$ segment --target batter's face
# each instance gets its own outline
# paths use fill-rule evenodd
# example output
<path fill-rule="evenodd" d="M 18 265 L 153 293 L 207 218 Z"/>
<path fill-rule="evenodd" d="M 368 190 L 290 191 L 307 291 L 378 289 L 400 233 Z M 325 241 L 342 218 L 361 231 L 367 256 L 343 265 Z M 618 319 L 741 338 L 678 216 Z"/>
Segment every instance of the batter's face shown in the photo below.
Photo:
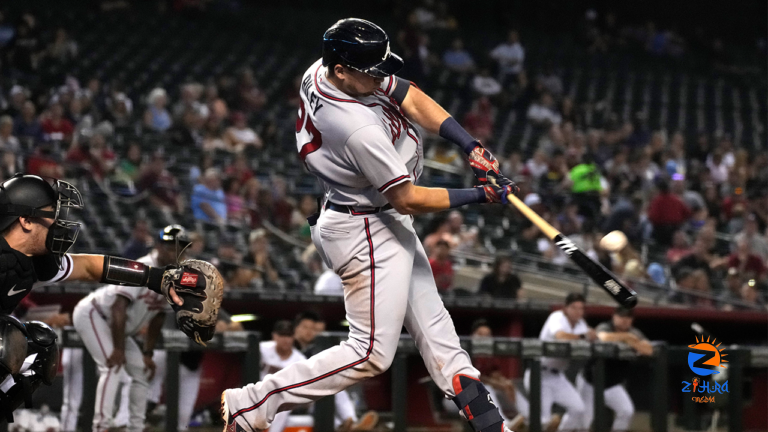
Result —
<path fill-rule="evenodd" d="M 376 89 L 380 88 L 384 78 L 374 77 L 369 75 L 341 65 L 336 65 L 332 74 L 329 74 L 329 78 L 334 85 L 342 91 L 347 94 L 354 97 L 362 97 L 372 95 Z"/>

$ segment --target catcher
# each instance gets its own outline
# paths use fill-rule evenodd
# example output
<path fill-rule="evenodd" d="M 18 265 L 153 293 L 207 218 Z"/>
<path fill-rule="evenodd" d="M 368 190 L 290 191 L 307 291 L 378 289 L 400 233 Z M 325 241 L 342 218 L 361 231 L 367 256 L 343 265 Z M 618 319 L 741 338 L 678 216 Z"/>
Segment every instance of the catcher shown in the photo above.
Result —
<path fill-rule="evenodd" d="M 107 284 L 145 287 L 164 296 L 176 312 L 179 329 L 199 343 L 212 338 L 223 292 L 220 275 L 211 264 L 200 261 L 178 263 L 162 268 L 123 258 L 102 255 L 68 254 L 78 235 L 80 223 L 73 219 L 73 212 L 83 207 L 82 195 L 72 184 L 54 178 L 49 182 L 38 176 L 17 174 L 0 185 L 0 417 L 12 422 L 14 410 L 24 402 L 30 406 L 32 392 L 42 383 L 50 385 L 56 373 L 58 357 L 55 332 L 48 326 L 36 321 L 23 323 L 10 315 L 19 303 L 34 287 L 67 280 L 96 281 Z"/>

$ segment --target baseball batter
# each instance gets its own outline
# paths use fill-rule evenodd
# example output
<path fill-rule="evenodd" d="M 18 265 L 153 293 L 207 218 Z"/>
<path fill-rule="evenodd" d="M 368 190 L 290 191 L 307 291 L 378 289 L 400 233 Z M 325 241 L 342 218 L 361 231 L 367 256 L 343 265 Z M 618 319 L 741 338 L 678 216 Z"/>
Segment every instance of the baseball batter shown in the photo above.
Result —
<path fill-rule="evenodd" d="M 541 416 L 543 425 L 550 422 L 552 404 L 556 403 L 566 408 L 566 412 L 559 426 L 559 430 L 581 430 L 586 407 L 578 392 L 564 374 L 569 364 L 569 360 L 561 358 L 543 357 L 541 361 Z M 581 294 L 571 293 L 566 297 L 564 309 L 553 312 L 547 319 L 540 333 L 539 339 L 543 341 L 563 341 L 583 339 L 593 341 L 597 338 L 593 329 L 589 328 L 583 318 L 585 299 Z M 525 372 L 524 381 L 526 388 L 530 391 L 530 369 Z"/>
<path fill-rule="evenodd" d="M 149 385 L 156 368 L 152 357 L 155 344 L 161 331 L 168 304 L 163 296 L 144 287 L 132 287 L 116 285 L 107 285 L 95 291 L 80 301 L 73 311 L 73 323 L 83 342 L 96 363 L 99 371 L 99 381 L 97 386 L 93 422 L 93 431 L 101 431 L 114 427 L 113 420 L 114 405 L 120 384 L 119 374 L 123 366 L 131 378 L 129 396 L 129 417 L 128 431 L 144 431 L 144 425 Z M 189 242 L 186 232 L 180 225 L 170 225 L 161 231 L 154 249 L 147 255 L 137 260 L 145 265 L 162 268 L 177 262 L 177 251 L 186 246 Z M 145 325 L 149 326 L 142 349 L 133 338 Z"/>
<path fill-rule="evenodd" d="M 307 169 L 318 177 L 325 191 L 322 213 L 310 219 L 313 242 L 325 263 L 341 277 L 350 332 L 348 340 L 305 361 L 296 362 L 254 384 L 222 393 L 222 412 L 229 431 L 267 429 L 278 413 L 335 394 L 355 383 L 387 371 L 393 360 L 403 324 L 412 336 L 433 379 L 454 402 L 476 432 L 505 431 L 504 423 L 466 352 L 462 350 L 451 319 L 438 294 L 426 254 L 413 227 L 411 214 L 434 212 L 475 203 L 503 203 L 507 194 L 516 192 L 518 188 L 498 171 L 498 161 L 442 108 L 416 86 L 394 75 L 403 65 L 402 59 L 390 51 L 387 33 L 373 23 L 358 19 L 343 19 L 332 26 L 323 36 L 323 57 L 307 69 L 301 83 L 301 102 L 296 123 L 297 150 Z M 423 141 L 414 124 L 462 146 L 482 187 L 463 189 L 426 188 L 415 185 L 423 166 Z M 492 180 L 498 185 L 484 184 Z"/>

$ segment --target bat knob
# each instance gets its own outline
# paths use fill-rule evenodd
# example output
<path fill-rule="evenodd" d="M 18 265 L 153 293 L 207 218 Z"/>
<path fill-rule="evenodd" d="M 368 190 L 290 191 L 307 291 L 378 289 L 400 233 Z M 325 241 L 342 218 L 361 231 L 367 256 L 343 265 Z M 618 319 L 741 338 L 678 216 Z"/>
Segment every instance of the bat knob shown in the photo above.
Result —
<path fill-rule="evenodd" d="M 623 306 L 630 309 L 635 307 L 637 304 L 637 296 L 638 295 L 635 294 L 631 295 L 626 298 L 621 302 Z"/>

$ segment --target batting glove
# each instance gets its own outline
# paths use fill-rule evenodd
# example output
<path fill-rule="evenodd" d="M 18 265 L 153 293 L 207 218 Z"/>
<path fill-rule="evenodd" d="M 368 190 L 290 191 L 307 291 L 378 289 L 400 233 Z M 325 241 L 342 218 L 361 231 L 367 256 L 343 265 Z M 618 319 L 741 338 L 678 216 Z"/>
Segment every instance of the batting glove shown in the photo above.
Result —
<path fill-rule="evenodd" d="M 495 183 L 500 186 L 505 186 L 510 185 L 514 187 L 516 193 L 519 189 L 512 180 L 500 173 L 498 160 L 488 150 L 484 148 L 480 141 L 476 140 L 476 145 L 468 155 L 468 159 L 471 167 L 476 177 L 481 184 Z"/>
<path fill-rule="evenodd" d="M 515 192 L 516 186 L 508 185 L 503 186 L 489 185 L 480 186 L 484 189 L 487 203 L 497 203 L 508 204 L 509 202 L 507 196 L 509 194 L 514 194 Z"/>

